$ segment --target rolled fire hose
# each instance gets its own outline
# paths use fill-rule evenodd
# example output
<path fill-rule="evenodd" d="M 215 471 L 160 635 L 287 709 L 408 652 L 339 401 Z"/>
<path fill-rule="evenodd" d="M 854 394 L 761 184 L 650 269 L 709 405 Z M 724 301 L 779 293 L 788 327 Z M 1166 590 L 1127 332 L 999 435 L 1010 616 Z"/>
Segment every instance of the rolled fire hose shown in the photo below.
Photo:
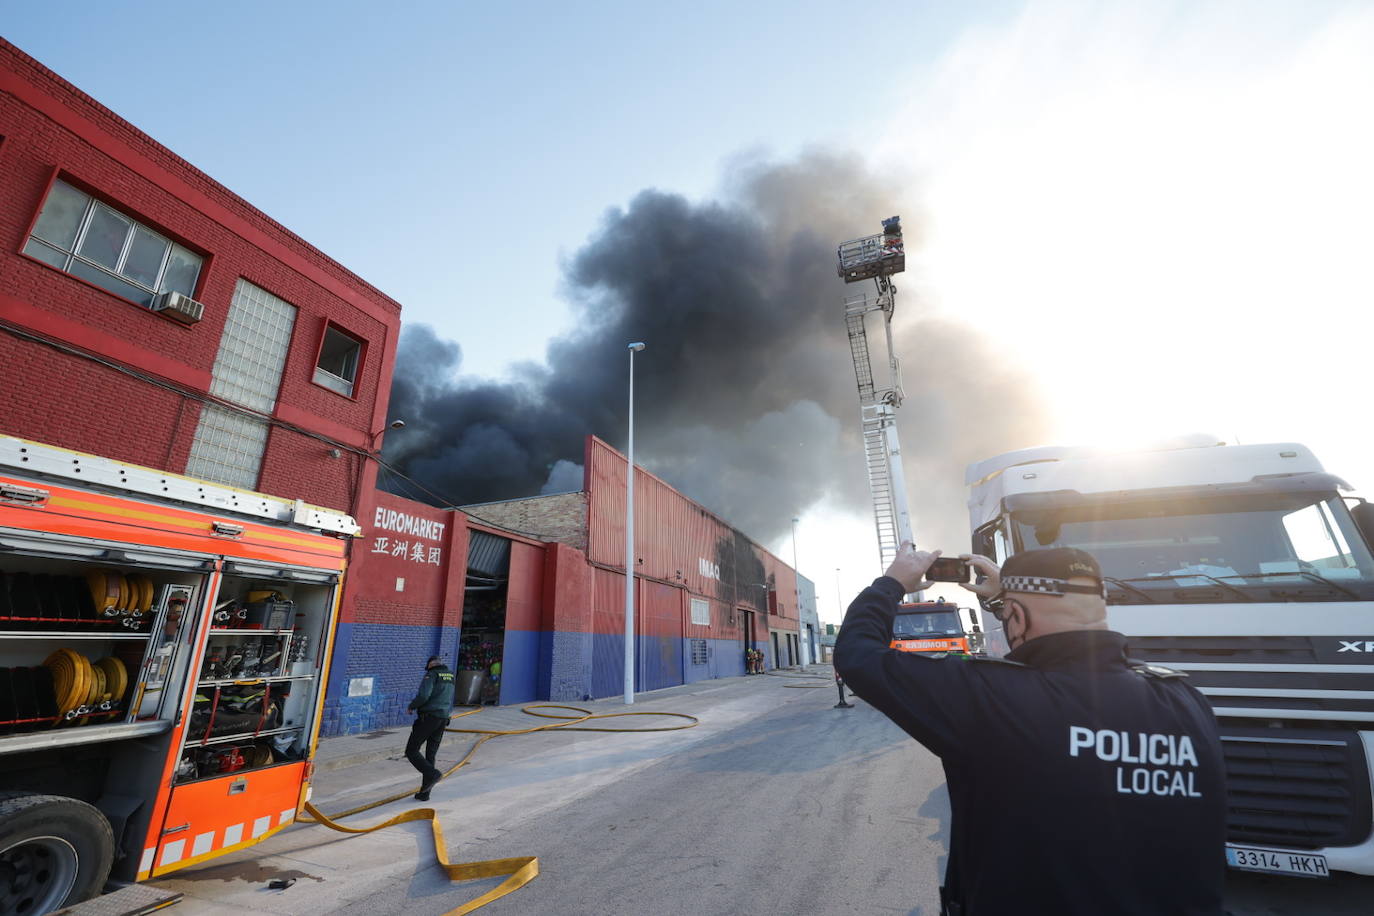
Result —
<path fill-rule="evenodd" d="M 88 707 L 94 707 L 108 697 L 105 674 L 100 668 L 89 666 L 92 677 L 84 705 Z M 90 665 L 89 660 L 86 665 Z"/>
<path fill-rule="evenodd" d="M 121 660 L 112 656 L 108 656 L 95 663 L 95 669 L 101 671 L 105 677 L 107 692 L 110 699 L 117 703 L 123 698 L 128 686 L 128 676 L 126 667 Z"/>
<path fill-rule="evenodd" d="M 127 616 L 130 611 L 130 600 L 132 596 L 132 590 L 130 589 L 127 577 L 118 573 L 111 573 L 116 580 L 119 591 L 119 596 L 117 608 L 121 615 Z"/>
<path fill-rule="evenodd" d="M 120 599 L 120 587 L 117 580 L 119 575 L 113 571 L 96 569 L 87 572 L 85 578 L 93 599 L 97 613 L 103 616 L 117 616 Z"/>
<path fill-rule="evenodd" d="M 63 648 L 55 651 L 45 660 L 44 665 L 51 671 L 59 716 L 63 716 L 81 706 L 91 691 L 93 678 L 93 673 L 89 661 L 83 656 L 71 649 Z"/>
<path fill-rule="evenodd" d="M 455 864 L 448 861 L 447 846 L 435 809 L 427 807 L 411 809 L 370 827 L 354 828 L 338 824 L 337 820 L 409 797 L 412 793 L 405 792 L 331 815 L 325 815 L 308 802 L 303 806 L 310 819 L 297 819 L 302 824 L 317 823 L 335 831 L 352 834 L 366 834 L 399 824 L 425 820 L 430 820 L 437 861 L 453 882 L 505 876 L 501 884 L 475 899 L 448 912 L 443 916 L 464 916 L 526 885 L 539 875 L 538 857 L 521 857 Z M 560 721 L 519 730 L 496 731 L 476 729 L 446 728 L 447 732 L 483 735 L 459 762 L 442 774 L 441 780 L 468 764 L 479 746 L 494 737 L 527 734 L 555 729 L 604 732 L 655 732 L 680 730 L 697 726 L 699 719 L 683 713 L 641 711 L 594 714 L 582 708 L 549 704 L 534 704 L 521 709 L 526 714 Z M 689 720 L 688 724 L 651 728 L 610 728 L 583 726 L 589 720 L 633 715 L 674 717 Z M 536 710 L 565 710 L 573 715 L 552 714 Z M 478 709 L 451 717 L 459 718 L 477 713 Z"/>
<path fill-rule="evenodd" d="M 154 583 L 148 576 L 140 574 L 133 574 L 128 577 L 130 584 L 135 590 L 137 594 L 134 600 L 132 610 L 135 616 L 143 616 L 150 613 L 155 589 Z"/>

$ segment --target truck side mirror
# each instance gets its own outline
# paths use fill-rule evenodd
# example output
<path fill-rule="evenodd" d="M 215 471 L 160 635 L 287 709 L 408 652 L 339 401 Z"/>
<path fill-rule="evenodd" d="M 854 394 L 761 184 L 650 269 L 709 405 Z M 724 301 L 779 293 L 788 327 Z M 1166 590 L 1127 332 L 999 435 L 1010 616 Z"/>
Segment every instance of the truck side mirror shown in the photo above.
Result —
<path fill-rule="evenodd" d="M 1350 508 L 1350 513 L 1368 548 L 1374 553 L 1374 504 L 1362 501 Z"/>

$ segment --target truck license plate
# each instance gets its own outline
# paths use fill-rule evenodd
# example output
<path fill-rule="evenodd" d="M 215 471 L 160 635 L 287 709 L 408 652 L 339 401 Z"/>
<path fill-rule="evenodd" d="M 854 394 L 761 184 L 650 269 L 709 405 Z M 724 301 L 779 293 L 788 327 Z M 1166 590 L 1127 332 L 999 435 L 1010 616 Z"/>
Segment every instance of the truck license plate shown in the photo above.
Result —
<path fill-rule="evenodd" d="M 1251 871 L 1321 878 L 1329 877 L 1326 859 L 1321 855 L 1255 847 L 1238 846 L 1227 843 L 1226 850 L 1227 863 L 1232 868 Z"/>

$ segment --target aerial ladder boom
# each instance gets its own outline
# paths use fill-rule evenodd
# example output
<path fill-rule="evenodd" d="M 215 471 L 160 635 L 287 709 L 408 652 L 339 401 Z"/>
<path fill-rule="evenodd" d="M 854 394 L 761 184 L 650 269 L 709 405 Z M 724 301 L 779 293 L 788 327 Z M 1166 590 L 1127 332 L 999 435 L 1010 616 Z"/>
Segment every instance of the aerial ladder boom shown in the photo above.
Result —
<path fill-rule="evenodd" d="M 861 292 L 845 297 L 845 320 L 858 389 L 866 468 L 870 485 L 882 570 L 891 563 L 901 542 L 913 538 L 896 424 L 896 412 L 903 399 L 899 363 L 893 348 L 891 324 L 897 290 L 891 280 L 893 274 L 904 271 L 905 263 L 900 218 L 895 216 L 883 221 L 883 233 L 843 242 L 838 249 L 838 274 L 848 284 L 872 279 L 876 293 Z M 886 369 L 876 373 L 868 339 L 868 325 L 881 318 L 886 351 Z"/>

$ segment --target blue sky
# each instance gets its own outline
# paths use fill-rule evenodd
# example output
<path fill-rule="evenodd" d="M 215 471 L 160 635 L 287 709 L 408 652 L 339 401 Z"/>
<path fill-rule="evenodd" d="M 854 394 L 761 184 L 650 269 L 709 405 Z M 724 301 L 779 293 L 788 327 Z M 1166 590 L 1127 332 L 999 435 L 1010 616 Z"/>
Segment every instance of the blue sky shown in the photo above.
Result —
<path fill-rule="evenodd" d="M 1230 441 L 1301 441 L 1368 495 L 1374 481 L 1363 403 L 1368 390 L 1365 349 L 1374 337 L 1374 241 L 1373 6 L 1359 2 L 1251 0 L 878 3 L 865 10 L 833 2 L 576 3 L 37 3 L 0 0 L 0 33 L 403 304 L 406 316 L 462 343 L 465 372 L 494 377 L 516 361 L 534 359 L 571 318 L 559 291 L 561 262 L 595 232 L 603 213 L 651 187 L 709 199 L 740 155 L 788 159 L 813 146 L 860 153 L 923 211 L 906 220 L 922 229 L 905 284 L 927 313 L 959 320 L 1030 372 L 1053 412 L 1057 442 L 1128 441 L 1206 429 Z M 801 511 L 800 567 L 817 582 L 823 618 L 837 619 L 834 592 L 850 594 L 874 572 L 871 520 L 823 503 Z M 855 235 L 871 231 L 883 213 L 855 213 Z M 921 417 L 903 416 L 903 436 L 922 434 Z"/>
<path fill-rule="evenodd" d="M 893 4 L 866 22 L 846 21 L 842 5 L 821 2 L 660 4 L 639 2 L 494 4 L 427 2 L 382 5 L 358 2 L 189 4 L 145 1 L 125 3 L 2 3 L 5 37 L 404 304 L 406 320 L 430 322 L 464 344 L 464 371 L 495 375 L 511 360 L 542 357 L 544 340 L 567 320 L 557 291 L 560 256 L 576 249 L 595 228 L 603 212 L 649 186 L 700 196 L 712 191 L 724 161 L 745 151 L 787 155 L 812 143 L 849 149 L 877 140 L 913 62 L 929 61 L 972 22 L 1007 15 L 1011 4 Z M 110 49 L 140 49 L 137 58 Z"/>

